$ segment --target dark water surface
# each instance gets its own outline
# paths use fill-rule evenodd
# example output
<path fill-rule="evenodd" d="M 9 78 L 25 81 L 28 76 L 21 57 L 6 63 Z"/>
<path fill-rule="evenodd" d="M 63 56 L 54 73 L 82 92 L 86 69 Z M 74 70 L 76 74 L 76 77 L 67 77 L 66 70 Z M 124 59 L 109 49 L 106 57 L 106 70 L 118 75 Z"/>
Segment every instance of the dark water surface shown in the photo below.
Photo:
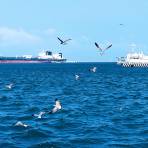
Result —
<path fill-rule="evenodd" d="M 36 147 L 48 148 L 52 147 L 55 148 L 86 147 L 95 148 L 102 147 L 119 147 L 148 148 L 148 69 L 144 68 L 124 68 L 119 66 L 114 63 L 80 63 L 78 64 L 9 64 L 1 64 L 0 67 L 0 148 L 11 148 L 15 147 L 22 148 L 27 147 L 38 148 Z M 64 109 L 57 113 L 44 115 L 42 119 L 37 119 L 31 115 L 42 111 L 47 111 L 53 108 L 55 98 L 61 99 L 60 100 Z M 14 126 L 17 121 L 20 121 L 31 126 L 26 128 Z M 12 83 L 16 86 L 11 90 L 7 90 L 4 85 Z M 97 73 L 91 73 L 87 70 L 93 66 L 97 66 Z M 80 77 L 80 80 L 76 81 L 74 75 L 79 73 Z"/>

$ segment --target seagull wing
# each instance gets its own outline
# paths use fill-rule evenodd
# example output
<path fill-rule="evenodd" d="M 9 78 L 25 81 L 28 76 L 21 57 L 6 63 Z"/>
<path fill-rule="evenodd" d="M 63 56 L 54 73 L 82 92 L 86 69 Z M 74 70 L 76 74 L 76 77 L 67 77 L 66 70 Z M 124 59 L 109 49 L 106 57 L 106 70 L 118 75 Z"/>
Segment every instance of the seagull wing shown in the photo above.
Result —
<path fill-rule="evenodd" d="M 99 47 L 99 46 L 95 41 L 95 45 L 98 49 Z"/>
<path fill-rule="evenodd" d="M 17 126 L 22 126 L 24 124 L 20 121 L 19 121 L 14 125 Z"/>
<path fill-rule="evenodd" d="M 95 41 L 95 45 L 98 49 L 102 50 L 102 49 Z"/>
<path fill-rule="evenodd" d="M 59 37 L 57 37 L 60 42 L 63 43 L 63 39 L 62 41 Z"/>
<path fill-rule="evenodd" d="M 35 117 L 39 117 L 39 115 L 37 114 L 32 115 Z"/>
<path fill-rule="evenodd" d="M 112 44 L 110 45 L 106 48 L 104 49 L 106 50 L 112 47 Z"/>
<path fill-rule="evenodd" d="M 57 112 L 58 108 L 55 106 L 52 110 L 51 112 L 53 113 Z"/>
<path fill-rule="evenodd" d="M 73 39 L 68 39 L 63 42 L 67 42 Z"/>

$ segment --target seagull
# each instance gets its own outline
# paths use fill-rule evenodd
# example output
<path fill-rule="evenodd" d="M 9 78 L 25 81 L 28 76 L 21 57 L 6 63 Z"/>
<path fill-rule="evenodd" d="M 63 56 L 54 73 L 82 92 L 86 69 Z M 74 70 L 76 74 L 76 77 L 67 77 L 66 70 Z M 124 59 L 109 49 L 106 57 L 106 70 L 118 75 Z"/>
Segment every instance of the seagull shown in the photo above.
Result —
<path fill-rule="evenodd" d="M 43 117 L 41 116 L 45 114 L 45 112 L 41 112 L 38 114 L 34 114 L 33 116 L 38 118 L 41 119 Z"/>
<path fill-rule="evenodd" d="M 57 111 L 62 109 L 62 107 L 60 101 L 57 99 L 55 99 L 55 103 L 54 107 L 49 113 L 51 114 L 57 112 Z"/>
<path fill-rule="evenodd" d="M 62 43 L 59 44 L 66 45 L 68 41 L 73 40 L 71 39 L 63 40 L 58 37 L 57 36 L 58 40 Z"/>
<path fill-rule="evenodd" d="M 95 73 L 97 69 L 97 67 L 94 67 L 88 70 L 91 72 L 94 72 Z"/>
<path fill-rule="evenodd" d="M 77 80 L 81 77 L 79 75 L 75 75 L 75 79 Z"/>
<path fill-rule="evenodd" d="M 105 50 L 106 50 L 112 47 L 112 44 L 111 44 L 105 48 L 101 48 L 95 41 L 95 46 L 100 50 L 100 54 L 103 55 Z"/>
<path fill-rule="evenodd" d="M 28 127 L 30 125 L 25 124 L 20 121 L 19 121 L 14 125 L 17 126 Z"/>
<path fill-rule="evenodd" d="M 12 83 L 11 84 L 4 86 L 8 89 L 12 89 L 13 85 Z"/>

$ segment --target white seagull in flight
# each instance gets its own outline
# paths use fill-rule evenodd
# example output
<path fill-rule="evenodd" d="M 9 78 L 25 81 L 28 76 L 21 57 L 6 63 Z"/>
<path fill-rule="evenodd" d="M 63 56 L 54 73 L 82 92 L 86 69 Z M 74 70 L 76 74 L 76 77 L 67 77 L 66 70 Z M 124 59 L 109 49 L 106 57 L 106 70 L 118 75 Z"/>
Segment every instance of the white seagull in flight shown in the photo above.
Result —
<path fill-rule="evenodd" d="M 48 113 L 53 113 L 57 112 L 57 111 L 62 109 L 62 107 L 60 101 L 57 99 L 55 99 L 55 103 L 54 108 Z"/>
<path fill-rule="evenodd" d="M 80 76 L 76 74 L 75 77 L 76 81 L 77 80 L 81 77 Z"/>
<path fill-rule="evenodd" d="M 95 46 L 100 50 L 100 55 L 102 56 L 104 54 L 105 50 L 106 50 L 112 47 L 112 44 L 111 44 L 105 48 L 101 48 L 98 44 L 98 43 L 95 42 Z"/>
<path fill-rule="evenodd" d="M 88 70 L 91 72 L 94 72 L 95 73 L 97 69 L 97 67 L 94 67 Z"/>
<path fill-rule="evenodd" d="M 60 42 L 61 43 L 59 44 L 66 45 L 68 41 L 73 40 L 71 39 L 63 40 L 58 37 L 57 37 Z"/>
<path fill-rule="evenodd" d="M 12 83 L 11 84 L 4 86 L 8 89 L 12 89 L 13 85 Z"/>
<path fill-rule="evenodd" d="M 28 127 L 30 125 L 25 124 L 20 121 L 19 121 L 14 125 L 17 126 Z"/>
<path fill-rule="evenodd" d="M 41 112 L 38 114 L 34 114 L 33 116 L 38 118 L 41 119 L 43 117 L 41 116 L 45 114 L 45 112 Z"/>

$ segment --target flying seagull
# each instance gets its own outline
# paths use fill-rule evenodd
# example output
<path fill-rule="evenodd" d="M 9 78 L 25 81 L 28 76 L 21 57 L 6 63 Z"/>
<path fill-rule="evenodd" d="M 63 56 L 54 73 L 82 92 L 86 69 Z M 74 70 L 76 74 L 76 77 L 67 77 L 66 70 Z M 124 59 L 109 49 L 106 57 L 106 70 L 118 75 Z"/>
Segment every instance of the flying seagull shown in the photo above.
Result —
<path fill-rule="evenodd" d="M 14 125 L 17 126 L 28 127 L 30 125 L 25 124 L 20 121 L 19 121 Z"/>
<path fill-rule="evenodd" d="M 80 76 L 76 74 L 75 77 L 76 81 L 77 80 L 81 77 Z"/>
<path fill-rule="evenodd" d="M 98 43 L 95 42 L 95 46 L 100 50 L 100 54 L 103 55 L 105 51 L 106 50 L 112 47 L 112 44 L 111 44 L 105 48 L 101 48 L 98 44 Z"/>
<path fill-rule="evenodd" d="M 95 73 L 97 69 L 97 67 L 94 67 L 89 69 L 90 72 L 94 72 Z"/>
<path fill-rule="evenodd" d="M 55 103 L 54 107 L 49 113 L 51 114 L 57 112 L 57 111 L 62 109 L 62 107 L 60 101 L 57 99 L 55 99 Z"/>
<path fill-rule="evenodd" d="M 62 43 L 59 44 L 66 45 L 68 41 L 73 40 L 71 39 L 63 40 L 58 37 L 57 36 L 58 40 Z"/>
<path fill-rule="evenodd" d="M 38 118 L 41 119 L 43 117 L 41 116 L 45 114 L 45 112 L 41 112 L 38 114 L 34 114 L 33 116 Z"/>
<path fill-rule="evenodd" d="M 4 86 L 8 89 L 12 89 L 13 85 L 12 83 L 11 84 Z"/>

